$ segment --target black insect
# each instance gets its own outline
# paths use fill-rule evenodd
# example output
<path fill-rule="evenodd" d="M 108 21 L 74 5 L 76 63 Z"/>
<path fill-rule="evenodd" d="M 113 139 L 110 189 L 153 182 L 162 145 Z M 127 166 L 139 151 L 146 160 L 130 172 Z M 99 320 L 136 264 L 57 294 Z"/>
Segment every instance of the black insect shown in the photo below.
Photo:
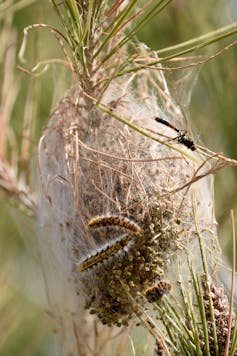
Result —
<path fill-rule="evenodd" d="M 178 134 L 177 138 L 175 138 L 179 143 L 184 145 L 185 146 L 189 149 L 193 151 L 197 149 L 196 148 L 194 142 L 189 138 L 187 138 L 185 133 L 178 129 L 173 125 L 167 121 L 161 118 L 157 117 L 156 116 L 155 120 L 160 123 L 170 128 L 171 128 L 177 132 Z"/>

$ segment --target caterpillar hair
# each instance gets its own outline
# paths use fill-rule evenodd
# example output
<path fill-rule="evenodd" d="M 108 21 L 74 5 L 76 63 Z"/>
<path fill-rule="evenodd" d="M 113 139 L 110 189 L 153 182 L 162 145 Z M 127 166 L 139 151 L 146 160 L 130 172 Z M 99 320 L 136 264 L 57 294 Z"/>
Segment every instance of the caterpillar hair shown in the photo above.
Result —
<path fill-rule="evenodd" d="M 125 234 L 120 239 L 115 241 L 115 243 L 104 248 L 100 251 L 95 254 L 88 257 L 82 262 L 78 265 L 77 271 L 80 272 L 85 271 L 91 268 L 92 268 L 100 263 L 102 263 L 119 252 L 120 251 L 126 246 L 127 246 L 130 240 L 131 240 L 131 236 L 129 236 Z"/>
<path fill-rule="evenodd" d="M 99 216 L 96 216 L 89 220 L 88 225 L 89 226 L 93 228 L 96 228 L 110 226 L 118 226 L 126 229 L 136 233 L 140 233 L 141 229 L 139 225 L 134 221 L 128 218 L 128 217 L 116 215 L 103 215 Z"/>

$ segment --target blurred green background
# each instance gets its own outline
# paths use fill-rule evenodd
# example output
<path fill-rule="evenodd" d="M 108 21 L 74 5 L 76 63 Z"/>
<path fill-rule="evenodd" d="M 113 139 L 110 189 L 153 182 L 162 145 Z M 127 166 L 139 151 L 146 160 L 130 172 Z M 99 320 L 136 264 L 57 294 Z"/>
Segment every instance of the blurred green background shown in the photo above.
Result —
<path fill-rule="evenodd" d="M 21 64 L 17 56 L 25 27 L 35 23 L 46 23 L 60 28 L 60 23 L 49 1 L 43 0 L 20 1 L 0 1 L 1 46 L 0 51 L 0 84 L 1 96 L 0 117 L 4 113 L 8 128 L 6 132 L 9 138 L 7 146 L 7 159 L 13 164 L 15 160 L 24 175 L 29 179 L 29 168 L 26 163 L 34 154 L 41 131 L 51 111 L 70 85 L 72 79 L 69 71 L 64 65 L 52 64 L 46 72 L 40 76 L 30 76 L 15 67 Z M 34 232 L 26 234 L 28 221 L 20 232 L 17 227 L 24 224 L 24 218 L 11 208 L 3 197 L 0 204 L 0 259 L 1 263 L 0 282 L 0 355 L 48 355 L 50 344 L 48 333 L 51 328 L 48 318 L 41 314 L 41 301 L 36 292 L 32 298 L 27 297 L 20 286 L 25 277 L 24 273 L 18 273 L 19 283 L 14 283 L 15 271 L 20 270 L 20 265 L 28 245 L 34 250 Z M 193 91 L 190 104 L 185 110 L 187 117 L 191 119 L 191 126 L 197 141 L 215 151 L 222 152 L 227 156 L 237 159 L 237 121 L 236 117 L 237 105 L 237 49 L 233 48 L 225 53 L 195 70 L 198 76 Z M 172 3 L 158 16 L 153 19 L 139 34 L 139 40 L 156 50 L 173 45 L 216 29 L 237 20 L 237 3 L 233 1 L 211 0 L 207 1 L 177 0 Z M 237 213 L 237 169 L 229 168 L 217 174 L 215 180 L 216 214 L 221 245 L 226 256 L 230 259 L 231 241 L 229 214 L 231 208 Z M 48 30 L 39 29 L 29 33 L 24 68 L 30 68 L 41 60 L 64 57 L 55 38 Z M 225 42 L 221 42 L 201 52 L 211 54 L 223 47 Z M 187 83 L 187 94 L 184 90 L 181 104 L 185 106 L 189 95 L 188 86 L 192 83 Z M 179 86 L 186 86 L 181 81 L 173 91 L 181 92 Z M 23 145 L 21 138 L 26 138 Z"/>

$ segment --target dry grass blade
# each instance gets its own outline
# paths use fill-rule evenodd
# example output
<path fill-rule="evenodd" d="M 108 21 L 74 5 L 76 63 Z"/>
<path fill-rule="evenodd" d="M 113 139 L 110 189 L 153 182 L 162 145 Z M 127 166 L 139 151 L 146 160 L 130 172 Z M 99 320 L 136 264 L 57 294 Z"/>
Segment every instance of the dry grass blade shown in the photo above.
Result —
<path fill-rule="evenodd" d="M 235 225 L 235 221 L 234 212 L 235 211 L 231 210 L 230 215 L 231 224 L 232 228 L 232 274 L 231 289 L 230 302 L 230 306 L 228 324 L 228 334 L 226 342 L 225 352 L 225 356 L 227 356 L 232 353 L 231 352 L 229 353 L 230 342 L 232 329 L 232 323 L 233 315 L 232 317 L 233 309 L 234 298 L 235 284 L 235 273 L 236 267 L 235 269 L 236 263 L 236 245 L 235 240 L 236 242 Z M 232 342 L 236 337 L 236 336 L 233 332 L 232 338 Z"/>
<path fill-rule="evenodd" d="M 5 198 L 10 202 L 15 203 L 19 209 L 23 210 L 26 214 L 31 216 L 35 216 L 36 212 L 36 204 L 31 196 L 27 186 L 25 186 L 22 184 L 13 176 L 11 168 L 9 167 L 0 160 L 0 183 L 1 193 L 3 193 Z"/>

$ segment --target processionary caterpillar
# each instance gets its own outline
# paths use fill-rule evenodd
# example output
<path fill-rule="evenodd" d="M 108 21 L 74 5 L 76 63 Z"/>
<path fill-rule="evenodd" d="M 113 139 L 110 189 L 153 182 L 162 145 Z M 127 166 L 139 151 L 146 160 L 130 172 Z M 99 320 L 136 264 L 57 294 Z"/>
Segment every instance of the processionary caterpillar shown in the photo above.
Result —
<path fill-rule="evenodd" d="M 153 303 L 158 301 L 164 294 L 168 294 L 172 288 L 172 285 L 169 283 L 165 281 L 158 281 L 152 286 L 148 288 L 145 292 L 146 297 L 148 301 L 148 302 Z"/>
<path fill-rule="evenodd" d="M 89 220 L 88 225 L 89 226 L 93 228 L 96 228 L 110 226 L 118 226 L 126 229 L 136 233 L 140 233 L 141 229 L 139 225 L 134 221 L 128 218 L 128 217 L 116 215 L 103 215 L 99 216 L 96 216 Z"/>
<path fill-rule="evenodd" d="M 112 256 L 116 254 L 126 246 L 127 246 L 130 240 L 131 240 L 131 236 L 127 235 L 123 235 L 120 239 L 115 241 L 115 243 L 111 245 L 111 244 L 97 252 L 97 253 L 88 257 L 82 262 L 78 265 L 77 271 L 80 272 L 85 271 L 93 267 L 98 264 L 103 262 Z"/>

